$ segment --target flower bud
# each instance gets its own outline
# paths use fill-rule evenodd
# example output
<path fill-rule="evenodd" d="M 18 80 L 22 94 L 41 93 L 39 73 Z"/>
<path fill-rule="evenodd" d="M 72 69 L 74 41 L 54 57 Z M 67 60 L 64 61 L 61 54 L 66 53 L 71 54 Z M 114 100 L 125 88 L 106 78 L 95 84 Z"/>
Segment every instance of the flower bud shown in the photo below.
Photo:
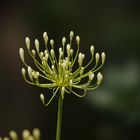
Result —
<path fill-rule="evenodd" d="M 50 52 L 52 57 L 54 60 L 55 54 L 53 49 L 52 48 Z"/>
<path fill-rule="evenodd" d="M 45 98 L 43 94 L 40 94 L 40 98 L 43 104 L 45 104 Z"/>
<path fill-rule="evenodd" d="M 22 48 L 19 49 L 19 54 L 22 61 L 24 62 L 24 49 Z"/>
<path fill-rule="evenodd" d="M 35 39 L 35 43 L 34 41 L 35 45 L 35 47 L 38 53 L 39 51 L 39 43 L 38 39 Z"/>
<path fill-rule="evenodd" d="M 21 70 L 23 76 L 25 76 L 26 71 L 25 70 L 23 67 Z"/>
<path fill-rule="evenodd" d="M 59 52 L 63 51 L 62 50 L 61 46 L 59 49 Z"/>
<path fill-rule="evenodd" d="M 26 37 L 25 40 L 26 46 L 29 51 L 30 48 L 30 41 L 29 37 Z"/>
<path fill-rule="evenodd" d="M 95 75 L 94 76 L 93 72 L 90 72 L 89 75 L 89 80 L 93 80 L 93 79 Z"/>
<path fill-rule="evenodd" d="M 44 31 L 43 36 L 45 44 L 47 44 L 48 40 L 48 36 L 46 31 L 45 33 Z"/>
<path fill-rule="evenodd" d="M 70 41 L 73 39 L 74 33 L 73 31 L 70 31 Z"/>
<path fill-rule="evenodd" d="M 28 139 L 30 135 L 30 131 L 26 129 L 25 129 L 22 134 L 23 139 L 26 140 Z"/>
<path fill-rule="evenodd" d="M 34 128 L 36 129 L 33 129 L 33 137 L 38 140 L 40 139 L 40 130 L 38 128 Z"/>
<path fill-rule="evenodd" d="M 70 44 L 67 44 L 67 48 L 66 46 L 67 50 L 67 55 L 70 55 Z"/>
<path fill-rule="evenodd" d="M 40 57 L 43 58 L 44 54 L 43 52 L 40 52 Z"/>
<path fill-rule="evenodd" d="M 48 53 L 46 53 L 45 55 L 45 59 L 47 62 L 49 55 L 48 57 Z"/>
<path fill-rule="evenodd" d="M 54 40 L 52 39 L 51 38 L 50 43 L 50 44 L 53 49 L 54 44 Z"/>
<path fill-rule="evenodd" d="M 45 49 L 44 54 L 47 54 L 49 52 L 46 50 Z"/>
<path fill-rule="evenodd" d="M 63 52 L 61 50 L 59 53 L 59 54 L 60 59 L 63 55 Z"/>
<path fill-rule="evenodd" d="M 100 56 L 99 53 L 96 53 L 95 57 L 96 59 L 96 65 L 99 61 Z"/>
<path fill-rule="evenodd" d="M 14 131 L 12 129 L 9 133 L 10 137 L 14 140 L 17 140 L 18 138 L 17 133 Z"/>
<path fill-rule="evenodd" d="M 79 52 L 78 58 L 78 62 L 80 67 L 81 67 L 83 62 L 84 56 L 84 54 L 80 53 Z"/>
<path fill-rule="evenodd" d="M 62 39 L 62 45 L 64 46 L 66 42 L 66 38 L 64 36 Z"/>
<path fill-rule="evenodd" d="M 36 53 L 34 49 L 30 52 L 32 52 L 33 57 L 35 57 Z"/>
<path fill-rule="evenodd" d="M 32 70 L 30 66 L 28 66 L 28 69 L 27 69 L 30 80 L 32 80 L 33 82 L 32 71 Z"/>
<path fill-rule="evenodd" d="M 76 36 L 76 41 L 79 46 L 80 41 L 80 37 L 78 36 Z"/>
<path fill-rule="evenodd" d="M 101 56 L 102 60 L 102 65 L 105 61 L 105 58 L 106 56 L 104 52 L 102 52 Z"/>
<path fill-rule="evenodd" d="M 32 75 L 35 79 L 38 79 L 39 75 L 39 72 L 34 72 L 33 70 Z"/>
<path fill-rule="evenodd" d="M 94 53 L 94 48 L 93 44 L 90 48 L 90 51 L 93 56 Z"/>
<path fill-rule="evenodd" d="M 70 55 L 73 56 L 73 49 L 70 49 Z"/>
<path fill-rule="evenodd" d="M 97 80 L 98 84 L 100 84 L 103 78 L 102 74 L 99 72 L 97 75 Z"/>

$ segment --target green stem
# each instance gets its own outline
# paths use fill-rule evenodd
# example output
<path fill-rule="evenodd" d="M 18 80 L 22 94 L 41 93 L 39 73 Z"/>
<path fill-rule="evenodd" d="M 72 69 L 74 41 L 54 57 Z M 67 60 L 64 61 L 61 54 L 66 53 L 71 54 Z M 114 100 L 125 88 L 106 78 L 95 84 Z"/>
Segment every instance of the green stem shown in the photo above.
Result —
<path fill-rule="evenodd" d="M 61 95 L 61 92 L 59 95 L 58 108 L 57 121 L 57 125 L 56 136 L 56 140 L 60 140 L 61 138 L 61 131 L 62 121 L 62 117 L 63 103 L 63 99 Z"/>

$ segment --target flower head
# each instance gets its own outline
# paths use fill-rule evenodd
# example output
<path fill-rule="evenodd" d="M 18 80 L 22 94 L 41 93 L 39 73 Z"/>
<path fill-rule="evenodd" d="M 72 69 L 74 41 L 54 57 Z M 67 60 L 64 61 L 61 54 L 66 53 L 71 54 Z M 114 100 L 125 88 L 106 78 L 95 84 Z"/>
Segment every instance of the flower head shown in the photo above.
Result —
<path fill-rule="evenodd" d="M 76 49 L 72 47 L 72 43 L 74 39 L 74 33 L 72 30 L 69 37 L 69 41 L 68 42 L 64 36 L 62 39 L 62 47 L 58 48 L 55 47 L 55 43 L 53 39 L 49 39 L 49 38 L 46 32 L 43 33 L 43 38 L 45 43 L 45 47 L 44 51 L 40 51 L 40 45 L 38 40 L 36 38 L 34 43 L 35 45 L 35 49 L 31 49 L 30 44 L 30 40 L 27 36 L 25 40 L 25 41 L 28 52 L 32 58 L 37 69 L 36 70 L 34 69 L 25 62 L 24 53 L 24 49 L 22 48 L 19 49 L 19 54 L 22 61 L 26 67 L 26 69 L 22 68 L 22 74 L 25 81 L 30 84 L 33 85 L 44 88 L 53 88 L 53 94 L 51 98 L 48 102 L 49 103 L 45 104 L 45 99 L 43 94 L 40 95 L 41 101 L 42 99 L 43 104 L 47 106 L 52 100 L 54 98 L 58 91 L 60 91 L 62 98 L 64 98 L 64 94 L 67 93 L 72 93 L 79 97 L 83 97 L 86 95 L 86 91 L 89 90 L 93 90 L 97 88 L 100 84 L 103 78 L 102 73 L 98 72 L 103 65 L 104 65 L 106 55 L 103 51 L 100 57 L 99 53 L 95 53 L 94 47 L 92 44 L 90 48 L 91 58 L 91 59 L 85 66 L 84 62 L 85 58 L 85 54 L 81 52 L 79 52 L 80 48 L 80 37 L 77 35 L 75 39 L 76 43 L 77 44 Z M 84 91 L 84 93 L 83 94 L 79 94 L 74 91 L 74 88 L 80 89 Z M 45 82 L 41 84 L 41 78 L 43 78 Z M 84 83 L 83 84 L 83 79 L 89 79 Z M 78 64 L 78 68 L 77 69 L 73 68 Z M 99 66 L 100 59 L 101 57 L 101 63 Z M 90 71 L 89 69 L 88 71 L 89 67 L 90 65 Z M 27 75 L 28 74 L 28 79 L 26 75 Z M 76 52 L 73 51 L 76 50 Z"/>

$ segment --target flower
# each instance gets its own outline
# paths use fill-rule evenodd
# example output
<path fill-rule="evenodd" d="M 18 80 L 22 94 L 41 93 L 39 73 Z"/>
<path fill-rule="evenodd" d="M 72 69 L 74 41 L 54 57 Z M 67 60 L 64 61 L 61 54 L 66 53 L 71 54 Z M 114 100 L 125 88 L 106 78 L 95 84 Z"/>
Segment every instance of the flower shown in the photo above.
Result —
<path fill-rule="evenodd" d="M 55 44 L 53 39 L 49 39 L 47 34 L 45 31 L 43 34 L 43 38 L 45 43 L 45 47 L 44 51 L 40 51 L 40 46 L 39 42 L 36 38 L 34 42 L 35 46 L 35 49 L 31 49 L 30 44 L 30 39 L 26 36 L 25 41 L 28 52 L 32 58 L 37 69 L 38 70 L 35 70 L 25 62 L 24 53 L 24 49 L 22 48 L 19 49 L 19 53 L 20 57 L 26 68 L 22 68 L 22 74 L 25 81 L 30 84 L 33 85 L 44 88 L 51 88 L 53 89 L 53 93 L 51 99 L 47 102 L 49 103 L 45 104 L 45 99 L 43 94 L 40 95 L 41 101 L 42 99 L 43 104 L 47 106 L 51 102 L 58 92 L 59 90 L 63 98 L 64 98 L 64 94 L 67 93 L 72 93 L 77 96 L 79 97 L 83 97 L 86 95 L 86 91 L 96 89 L 100 84 L 103 78 L 102 74 L 100 72 L 96 73 L 104 64 L 106 55 L 103 51 L 101 55 L 98 53 L 95 54 L 94 47 L 92 44 L 90 48 L 91 58 L 91 59 L 85 66 L 84 64 L 85 54 L 81 52 L 79 52 L 80 48 L 80 37 L 77 35 L 75 39 L 77 45 L 76 48 L 76 52 L 74 53 L 75 48 L 72 48 L 72 44 L 74 37 L 74 33 L 72 30 L 69 35 L 69 40 L 68 42 L 64 36 L 62 39 L 62 47 L 58 48 L 58 51 L 54 51 L 56 50 Z M 84 91 L 83 95 L 77 93 L 72 89 L 76 88 Z M 43 78 L 45 82 L 41 84 L 41 78 Z M 74 68 L 78 63 L 78 67 L 75 71 L 75 68 Z M 85 82 L 85 80 L 88 79 L 87 82 L 83 83 L 83 78 Z M 93 66 L 88 71 L 89 66 Z M 94 60 L 95 58 L 95 64 L 93 67 Z M 99 66 L 100 58 L 101 59 L 101 63 Z M 57 54 L 58 52 L 58 56 L 57 58 Z M 27 75 L 28 73 L 28 77 L 27 79 Z M 96 78 L 96 82 L 94 82 L 95 80 Z"/>

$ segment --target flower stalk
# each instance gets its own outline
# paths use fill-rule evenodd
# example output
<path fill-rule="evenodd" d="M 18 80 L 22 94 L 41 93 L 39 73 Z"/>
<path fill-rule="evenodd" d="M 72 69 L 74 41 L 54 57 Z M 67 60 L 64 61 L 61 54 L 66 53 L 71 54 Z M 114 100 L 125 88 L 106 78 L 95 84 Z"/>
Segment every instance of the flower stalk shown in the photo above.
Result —
<path fill-rule="evenodd" d="M 57 124 L 56 135 L 56 140 L 61 140 L 61 135 L 62 121 L 62 117 L 63 103 L 63 99 L 60 93 L 59 95 L 58 108 L 57 120 Z"/>

